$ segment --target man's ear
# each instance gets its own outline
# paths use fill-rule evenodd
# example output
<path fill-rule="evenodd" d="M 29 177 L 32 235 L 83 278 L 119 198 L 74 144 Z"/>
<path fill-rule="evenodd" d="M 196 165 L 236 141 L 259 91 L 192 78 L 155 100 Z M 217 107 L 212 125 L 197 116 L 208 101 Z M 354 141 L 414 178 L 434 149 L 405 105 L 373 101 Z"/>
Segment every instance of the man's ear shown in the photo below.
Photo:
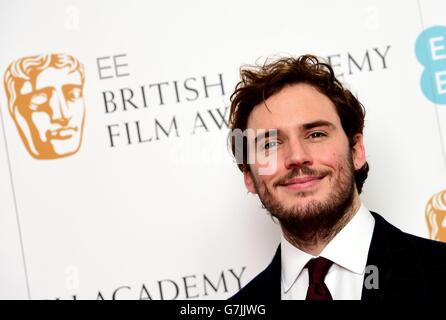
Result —
<path fill-rule="evenodd" d="M 365 147 L 364 148 L 363 135 L 361 134 L 355 134 L 354 139 L 355 143 L 352 148 L 352 156 L 355 170 L 359 169 L 365 164 L 366 160 Z"/>
<path fill-rule="evenodd" d="M 243 171 L 244 178 L 244 182 L 246 187 L 248 191 L 248 192 L 253 193 L 257 193 L 255 187 L 253 178 L 251 172 L 248 170 L 244 170 L 246 171 Z"/>

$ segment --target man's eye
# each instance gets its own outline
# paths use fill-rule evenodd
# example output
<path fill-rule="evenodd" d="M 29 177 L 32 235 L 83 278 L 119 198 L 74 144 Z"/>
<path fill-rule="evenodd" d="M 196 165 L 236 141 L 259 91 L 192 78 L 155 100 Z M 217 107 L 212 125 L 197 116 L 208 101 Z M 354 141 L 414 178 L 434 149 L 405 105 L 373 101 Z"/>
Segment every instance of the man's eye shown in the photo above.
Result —
<path fill-rule="evenodd" d="M 33 95 L 31 99 L 31 104 L 39 106 L 40 105 L 45 104 L 48 100 L 48 95 L 45 93 L 38 93 L 40 94 Z"/>
<path fill-rule="evenodd" d="M 265 142 L 264 149 L 267 150 L 268 150 L 277 146 L 278 145 L 278 141 L 270 141 L 266 143 Z"/>
<path fill-rule="evenodd" d="M 313 139 L 322 138 L 320 137 L 325 137 L 326 135 L 325 133 L 321 132 L 314 132 L 310 134 L 309 137 L 309 138 Z"/>
<path fill-rule="evenodd" d="M 72 101 L 74 101 L 80 98 L 82 94 L 80 88 L 74 88 L 70 90 L 69 91 L 67 94 L 67 100 Z"/>

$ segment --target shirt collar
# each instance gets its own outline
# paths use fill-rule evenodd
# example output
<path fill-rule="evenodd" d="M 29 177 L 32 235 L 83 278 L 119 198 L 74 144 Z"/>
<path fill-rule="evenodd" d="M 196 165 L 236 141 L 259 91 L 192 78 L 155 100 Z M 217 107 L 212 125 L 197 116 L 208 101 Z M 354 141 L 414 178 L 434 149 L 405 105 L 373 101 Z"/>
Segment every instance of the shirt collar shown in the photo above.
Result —
<path fill-rule="evenodd" d="M 363 274 L 366 266 L 369 248 L 373 232 L 375 222 L 373 217 L 367 208 L 362 203 L 357 212 L 347 224 L 328 244 L 321 253 L 320 256 L 329 259 L 341 267 L 358 274 Z M 297 248 L 287 241 L 282 233 L 281 242 L 282 281 L 286 292 L 290 289 L 301 273 L 308 261 L 315 257 Z"/>

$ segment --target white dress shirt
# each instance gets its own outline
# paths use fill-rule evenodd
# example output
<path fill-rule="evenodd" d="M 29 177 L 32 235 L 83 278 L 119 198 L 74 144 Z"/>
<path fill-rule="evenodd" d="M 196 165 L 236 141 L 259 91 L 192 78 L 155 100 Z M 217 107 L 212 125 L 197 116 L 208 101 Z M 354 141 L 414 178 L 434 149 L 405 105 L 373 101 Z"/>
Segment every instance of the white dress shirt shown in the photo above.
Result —
<path fill-rule="evenodd" d="M 361 298 L 365 271 L 369 249 L 374 229 L 375 221 L 368 209 L 362 204 L 357 212 L 347 224 L 328 244 L 319 255 L 333 261 L 324 281 L 328 288 L 334 300 L 360 300 Z M 281 274 L 281 296 L 282 300 L 304 300 L 309 286 L 308 270 L 305 266 L 309 260 L 315 257 L 300 250 L 287 241 L 282 234 L 281 243 L 281 261 L 282 265 Z"/>

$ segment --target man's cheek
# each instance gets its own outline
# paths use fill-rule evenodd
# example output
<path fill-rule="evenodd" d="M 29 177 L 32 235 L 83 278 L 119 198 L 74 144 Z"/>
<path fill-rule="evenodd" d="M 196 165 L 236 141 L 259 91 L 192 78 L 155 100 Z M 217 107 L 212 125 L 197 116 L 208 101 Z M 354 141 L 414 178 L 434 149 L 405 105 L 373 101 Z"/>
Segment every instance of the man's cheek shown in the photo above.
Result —
<path fill-rule="evenodd" d="M 38 132 L 40 140 L 44 142 L 47 142 L 47 137 L 46 133 L 50 128 L 51 127 L 50 118 L 48 114 L 44 112 L 33 112 L 31 116 L 31 119 Z"/>
<path fill-rule="evenodd" d="M 279 166 L 279 162 L 277 153 L 271 153 L 273 154 L 265 155 L 259 155 L 257 159 L 259 168 L 258 169 L 258 174 L 261 176 L 271 176 L 275 174 L 278 170 Z"/>
<path fill-rule="evenodd" d="M 68 106 L 71 112 L 71 117 L 70 121 L 68 125 L 70 127 L 77 127 L 80 129 L 84 117 L 85 111 L 84 105 L 82 101 L 76 101 L 78 102 L 73 102 L 68 104 Z"/>
<path fill-rule="evenodd" d="M 256 165 L 252 166 L 251 167 L 252 172 L 251 177 L 258 192 L 262 193 L 267 185 L 269 185 L 271 180 L 273 179 L 273 176 L 267 175 L 261 175 L 259 174 L 259 170 L 260 168 Z"/>
<path fill-rule="evenodd" d="M 332 171 L 337 171 L 341 169 L 344 165 L 344 159 L 348 159 L 346 155 L 341 155 L 337 152 L 333 152 L 325 153 L 322 152 L 318 154 L 317 161 L 318 165 L 321 165 L 326 168 Z"/>

